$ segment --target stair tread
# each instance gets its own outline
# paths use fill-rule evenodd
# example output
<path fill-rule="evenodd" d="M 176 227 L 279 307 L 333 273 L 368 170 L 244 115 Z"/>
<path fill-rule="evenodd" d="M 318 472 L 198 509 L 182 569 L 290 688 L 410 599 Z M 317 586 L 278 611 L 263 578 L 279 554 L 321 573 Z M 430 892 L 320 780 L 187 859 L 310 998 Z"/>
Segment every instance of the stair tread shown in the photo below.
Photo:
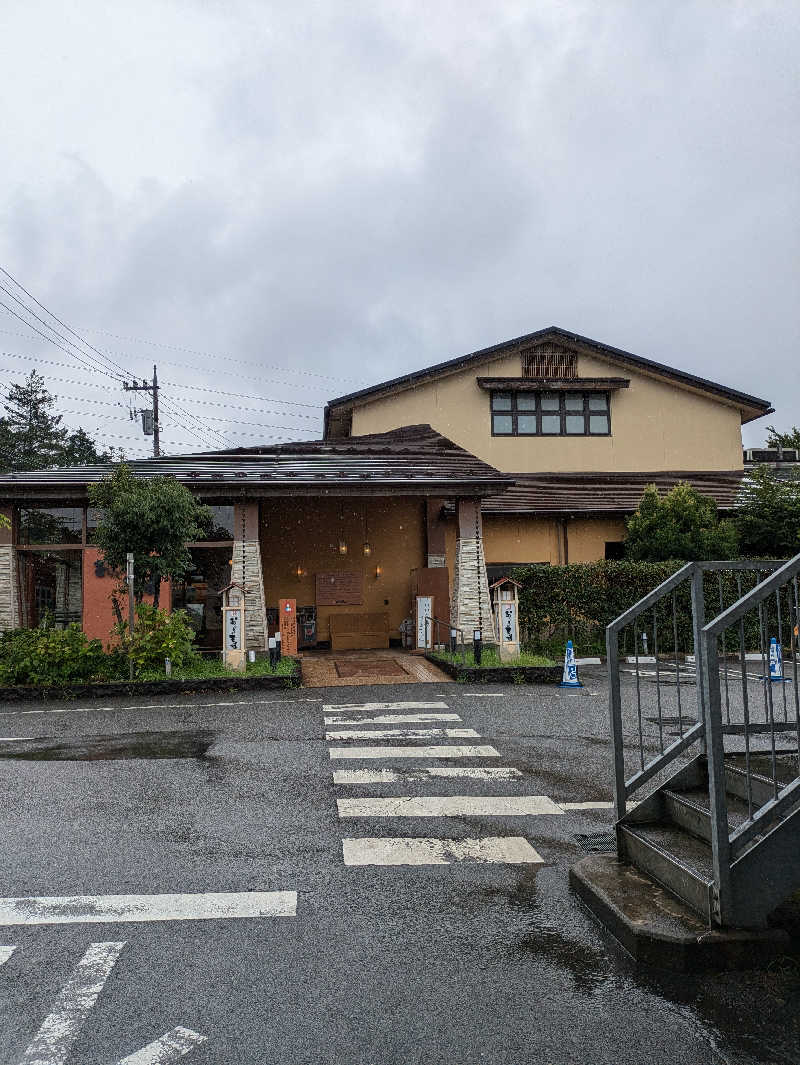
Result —
<path fill-rule="evenodd" d="M 710 800 L 707 788 L 694 788 L 681 790 L 665 788 L 664 793 L 689 803 L 706 814 L 710 817 Z M 726 800 L 729 828 L 737 828 L 747 820 L 749 815 L 747 802 L 732 793 L 726 793 Z M 754 811 L 758 808 L 754 805 Z"/>
<path fill-rule="evenodd" d="M 711 847 L 705 842 L 674 825 L 661 823 L 623 824 L 623 829 L 666 853 L 704 883 L 710 883 L 713 879 Z"/>

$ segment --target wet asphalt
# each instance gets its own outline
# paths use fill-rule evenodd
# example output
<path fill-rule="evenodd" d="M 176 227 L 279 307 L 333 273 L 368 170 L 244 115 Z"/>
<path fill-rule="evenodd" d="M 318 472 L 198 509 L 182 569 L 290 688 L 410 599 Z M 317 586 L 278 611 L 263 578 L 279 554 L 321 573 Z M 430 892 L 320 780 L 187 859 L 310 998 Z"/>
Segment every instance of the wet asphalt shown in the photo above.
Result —
<path fill-rule="evenodd" d="M 718 1062 L 783 1064 L 800 1062 L 800 961 L 786 957 L 766 971 L 682 977 L 637 969 L 596 924 L 568 888 L 567 869 L 583 855 L 579 838 L 610 828 L 609 810 L 529 817 L 471 817 L 338 820 L 335 797 L 421 795 L 545 795 L 560 803 L 610 800 L 611 765 L 604 672 L 584 670 L 582 692 L 522 686 L 407 685 L 242 693 L 21 705 L 0 709 L 0 897 L 288 890 L 299 893 L 296 918 L 0 927 L 0 944 L 18 948 L 0 970 L 0 1062 L 18 1062 L 90 942 L 125 941 L 126 946 L 72 1049 L 69 1065 L 111 1065 L 180 1025 L 208 1038 L 184 1058 L 190 1065 L 365 1065 L 399 1063 L 535 1062 L 544 1065 L 705 1065 Z M 521 779 L 497 781 L 450 779 L 333 787 L 322 703 L 417 700 L 445 702 L 480 739 L 441 742 L 492 744 L 501 758 L 477 762 L 518 768 Z M 541 865 L 462 864 L 424 867 L 344 867 L 343 836 L 481 837 L 523 835 L 545 860 Z M 656 741 L 652 684 L 644 683 L 644 736 L 651 749 Z M 638 737 L 638 713 L 626 709 L 626 729 L 633 751 Z M 387 763 L 341 762 L 337 768 L 377 768 Z M 665 694 L 662 715 L 673 705 Z"/>

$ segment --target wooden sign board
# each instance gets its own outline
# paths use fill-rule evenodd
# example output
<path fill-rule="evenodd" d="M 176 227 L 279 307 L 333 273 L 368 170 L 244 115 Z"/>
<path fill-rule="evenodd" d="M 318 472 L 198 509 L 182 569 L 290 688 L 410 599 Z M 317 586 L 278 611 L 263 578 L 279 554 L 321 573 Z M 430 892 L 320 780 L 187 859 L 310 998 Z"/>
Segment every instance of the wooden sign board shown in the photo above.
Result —
<path fill-rule="evenodd" d="M 316 572 L 316 606 L 359 605 L 363 604 L 363 573 L 354 571 L 338 572 Z"/>
<path fill-rule="evenodd" d="M 279 626 L 281 637 L 281 651 L 282 655 L 296 656 L 298 651 L 297 638 L 297 618 L 296 599 L 279 599 Z"/>

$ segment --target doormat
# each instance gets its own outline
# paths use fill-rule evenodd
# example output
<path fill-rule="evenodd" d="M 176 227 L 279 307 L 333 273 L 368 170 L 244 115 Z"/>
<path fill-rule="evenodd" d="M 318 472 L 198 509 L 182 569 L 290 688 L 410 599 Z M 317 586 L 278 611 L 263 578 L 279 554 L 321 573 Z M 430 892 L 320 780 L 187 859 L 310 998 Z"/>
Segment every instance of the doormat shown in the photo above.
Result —
<path fill-rule="evenodd" d="M 350 678 L 358 676 L 408 676 L 408 672 L 396 659 L 349 660 L 334 661 L 337 674 L 340 678 Z"/>

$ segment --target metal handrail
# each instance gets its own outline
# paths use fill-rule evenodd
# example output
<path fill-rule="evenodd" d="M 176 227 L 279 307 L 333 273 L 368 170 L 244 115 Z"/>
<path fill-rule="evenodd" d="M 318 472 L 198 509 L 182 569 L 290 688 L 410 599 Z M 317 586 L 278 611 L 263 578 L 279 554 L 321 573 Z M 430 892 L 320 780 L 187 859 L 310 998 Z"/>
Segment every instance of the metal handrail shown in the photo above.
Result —
<path fill-rule="evenodd" d="M 462 658 L 466 659 L 466 647 L 464 637 L 464 630 L 447 622 L 429 616 L 425 616 L 424 621 L 424 632 L 425 650 L 433 650 L 436 644 L 433 632 L 433 626 L 442 627 L 447 629 L 448 638 L 443 644 L 450 650 L 451 648 L 451 635 L 454 631 L 461 637 L 456 646 L 460 646 Z M 429 642 L 429 626 L 431 630 L 431 638 Z"/>

